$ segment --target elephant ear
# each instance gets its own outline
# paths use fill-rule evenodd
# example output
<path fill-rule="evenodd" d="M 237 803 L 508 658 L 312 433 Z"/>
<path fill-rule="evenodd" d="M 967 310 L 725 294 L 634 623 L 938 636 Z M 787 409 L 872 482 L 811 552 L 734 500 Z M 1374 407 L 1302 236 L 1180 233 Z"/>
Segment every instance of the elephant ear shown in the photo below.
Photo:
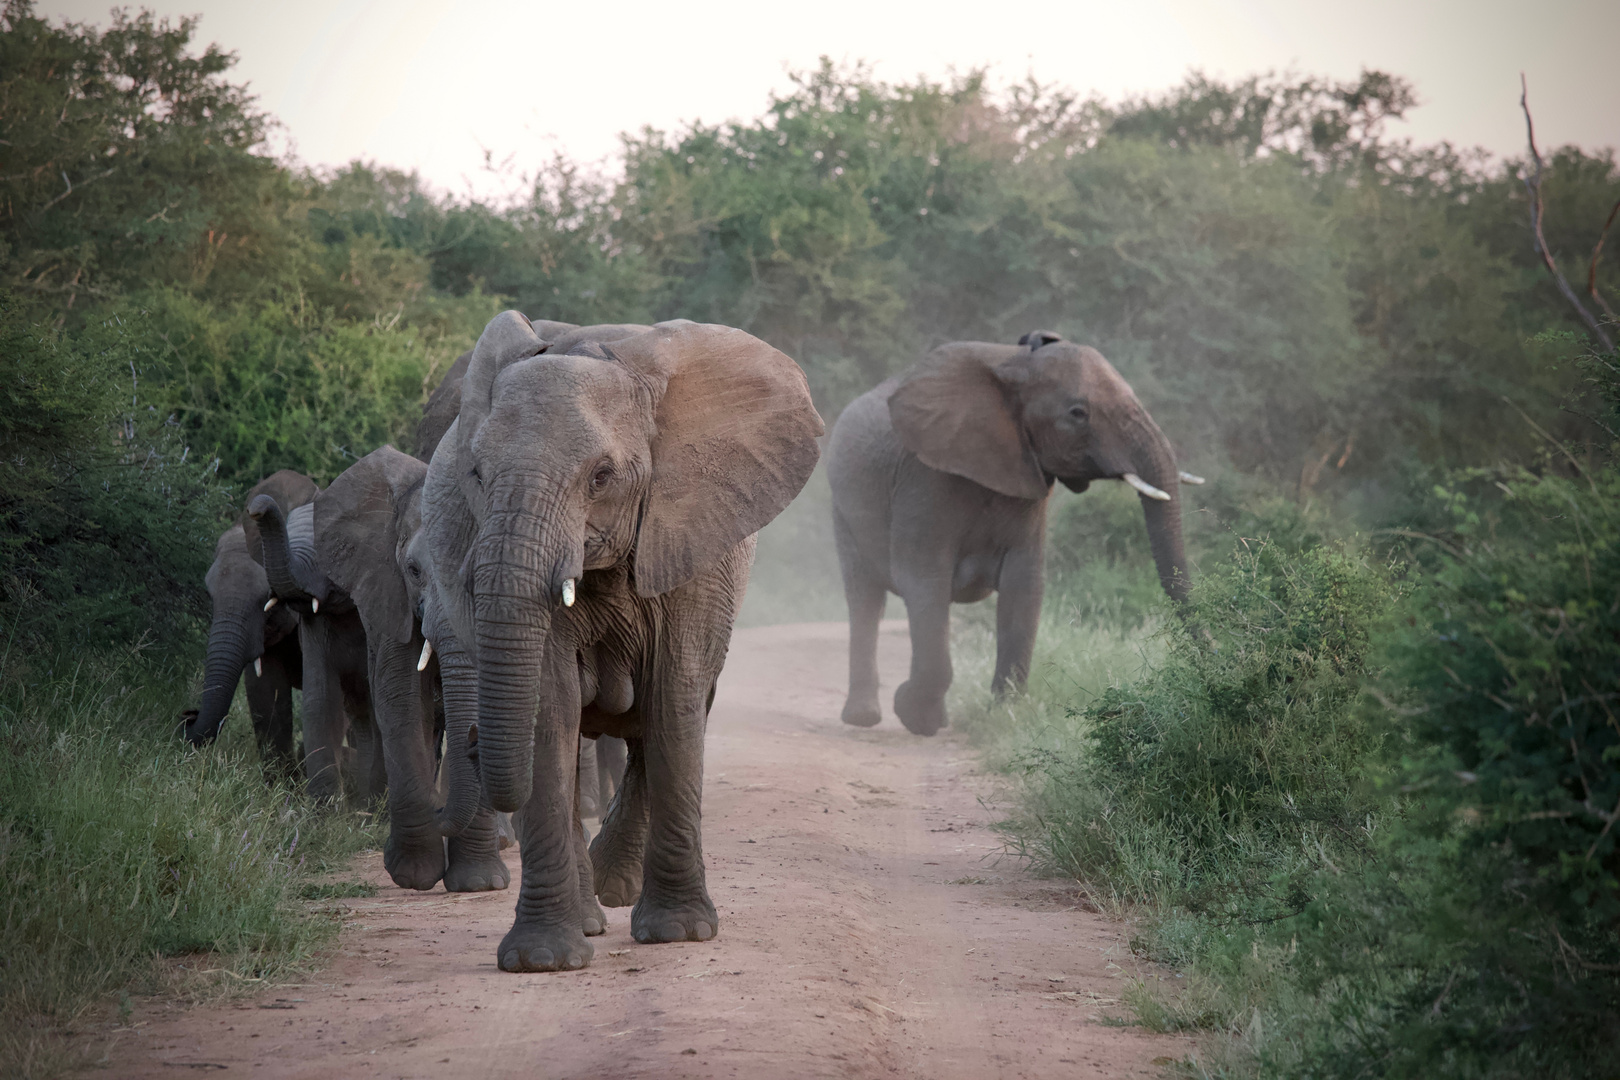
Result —
<path fill-rule="evenodd" d="M 605 350 L 652 382 L 657 400 L 651 454 L 653 473 L 638 532 L 634 575 L 638 595 L 651 596 L 668 592 L 714 567 L 740 542 L 774 519 L 800 491 L 815 467 L 824 426 L 813 405 L 804 374 L 791 358 L 744 331 L 724 326 L 679 322 L 660 324 L 644 334 L 609 344 Z"/>
<path fill-rule="evenodd" d="M 402 534 L 421 492 L 428 465 L 387 445 L 357 461 L 316 498 L 314 507 L 316 559 L 333 582 L 352 596 L 368 634 L 383 634 L 401 643 L 408 643 L 414 636 L 414 613 L 396 552 L 411 538 Z"/>
<path fill-rule="evenodd" d="M 1002 494 L 1025 499 L 1045 499 L 1049 488 L 1025 435 L 1010 392 L 1022 371 L 1019 358 L 1029 355 L 1026 348 L 960 342 L 942 347 L 905 376 L 889 398 L 890 419 L 903 445 L 928 467 L 959 475 Z"/>

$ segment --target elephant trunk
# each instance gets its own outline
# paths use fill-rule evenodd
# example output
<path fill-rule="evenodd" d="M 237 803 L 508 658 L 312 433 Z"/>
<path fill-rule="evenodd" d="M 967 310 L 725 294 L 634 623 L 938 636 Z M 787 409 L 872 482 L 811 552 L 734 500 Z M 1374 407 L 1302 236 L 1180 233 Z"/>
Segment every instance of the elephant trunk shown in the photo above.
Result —
<path fill-rule="evenodd" d="M 478 713 L 476 674 L 469 658 L 453 635 L 442 631 L 436 634 L 435 650 L 440 673 L 445 715 L 446 748 L 444 762 L 447 784 L 447 801 L 437 821 L 439 830 L 445 837 L 458 837 L 468 828 L 481 805 L 481 781 L 472 758 L 476 745 L 470 735 Z"/>
<path fill-rule="evenodd" d="M 581 573 L 582 543 L 569 541 L 584 529 L 568 529 L 567 513 L 546 512 L 531 506 L 531 499 L 514 495 L 523 505 L 492 514 L 485 524 L 485 539 L 474 554 L 473 589 L 478 658 L 478 751 L 483 787 L 494 810 L 516 812 L 531 796 L 537 720 L 546 719 L 564 698 L 574 700 L 574 722 L 578 722 L 578 668 L 572 648 L 564 658 L 548 647 L 555 611 L 572 603 Z"/>
<path fill-rule="evenodd" d="M 1163 499 L 1140 493 L 1151 548 L 1163 589 L 1178 606 L 1186 601 L 1190 582 L 1187 571 L 1183 538 L 1179 474 L 1173 450 L 1156 425 L 1149 420 L 1148 427 L 1135 442 L 1131 456 L 1136 474 L 1147 483 L 1170 497 Z"/>
<path fill-rule="evenodd" d="M 262 652 L 262 601 L 256 597 L 216 599 L 208 640 L 203 688 L 197 718 L 186 725 L 185 736 L 193 746 L 206 746 L 214 741 L 230 708 L 239 680 L 246 665 Z"/>
<path fill-rule="evenodd" d="M 312 510 L 301 514 L 295 511 L 291 521 L 283 515 L 279 506 L 270 496 L 260 494 L 249 504 L 248 513 L 256 521 L 261 538 L 263 563 L 273 596 L 281 600 L 325 602 L 331 590 L 330 583 L 319 569 L 315 551 Z"/>

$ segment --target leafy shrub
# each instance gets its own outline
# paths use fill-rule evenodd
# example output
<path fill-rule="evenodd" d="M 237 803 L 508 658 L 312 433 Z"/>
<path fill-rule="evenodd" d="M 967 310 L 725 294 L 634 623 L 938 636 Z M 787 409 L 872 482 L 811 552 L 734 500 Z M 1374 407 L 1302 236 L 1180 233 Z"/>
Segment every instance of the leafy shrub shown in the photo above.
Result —
<path fill-rule="evenodd" d="M 1093 883 L 1124 899 L 1179 905 L 1225 920 L 1253 923 L 1297 913 L 1309 897 L 1303 879 L 1343 848 L 1359 848 L 1370 803 L 1366 762 L 1379 737 L 1355 707 L 1361 680 L 1369 670 L 1371 629 L 1390 600 L 1390 587 L 1379 573 L 1341 547 L 1321 547 L 1296 556 L 1271 543 L 1243 541 L 1228 562 L 1195 581 L 1189 621 L 1168 627 L 1168 657 L 1140 684 L 1112 687 L 1078 714 L 1087 742 L 1069 754 L 1039 753 L 1021 762 L 1034 787 L 1029 816 L 1014 826 L 1039 866 Z"/>
<path fill-rule="evenodd" d="M 191 634 L 208 601 L 202 582 L 228 498 L 209 459 L 191 452 L 170 417 L 147 403 L 137 368 L 149 329 L 139 316 L 115 317 L 68 336 L 30 322 L 9 294 L 0 294 L 0 509 L 0 621 L 9 645 L 73 642 L 94 647 L 125 644 L 147 634 L 172 642 Z"/>

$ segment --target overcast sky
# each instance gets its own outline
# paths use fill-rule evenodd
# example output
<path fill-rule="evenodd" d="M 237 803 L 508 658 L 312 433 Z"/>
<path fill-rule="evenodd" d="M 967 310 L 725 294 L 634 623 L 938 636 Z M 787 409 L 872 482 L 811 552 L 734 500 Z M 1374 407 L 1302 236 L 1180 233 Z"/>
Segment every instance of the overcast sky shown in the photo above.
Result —
<path fill-rule="evenodd" d="M 684 3 L 525 3 L 514 0 L 156 0 L 160 15 L 201 14 L 200 37 L 239 53 L 237 74 L 283 124 L 292 151 L 306 163 L 331 167 L 358 157 L 416 170 L 446 190 L 492 192 L 496 184 L 481 172 L 485 149 L 526 167 L 560 150 L 577 159 L 609 164 L 621 131 L 758 116 L 793 71 L 813 67 L 820 55 L 871 62 L 882 79 L 900 80 L 987 65 L 1001 82 L 1034 76 L 1111 99 L 1169 89 L 1194 69 L 1229 78 L 1274 69 L 1352 79 L 1365 67 L 1383 69 L 1414 81 L 1421 104 L 1393 133 L 1516 154 L 1523 146 L 1518 73 L 1526 73 L 1543 147 L 1572 142 L 1591 148 L 1620 145 L 1620 0 L 1359 0 L 1103 0 L 894 3 L 889 0 L 815 0 L 800 4 L 706 0 Z M 40 0 L 40 14 L 106 23 L 109 0 Z"/>

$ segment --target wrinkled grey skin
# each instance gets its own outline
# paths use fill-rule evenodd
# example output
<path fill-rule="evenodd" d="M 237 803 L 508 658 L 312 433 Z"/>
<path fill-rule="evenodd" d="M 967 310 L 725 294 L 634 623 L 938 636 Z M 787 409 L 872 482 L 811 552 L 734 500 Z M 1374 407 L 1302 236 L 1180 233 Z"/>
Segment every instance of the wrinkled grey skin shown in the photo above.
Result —
<path fill-rule="evenodd" d="M 581 814 L 585 817 L 596 817 L 605 811 L 624 774 L 627 750 L 623 740 L 603 736 L 601 740 L 582 739 L 579 758 Z M 462 382 L 473 354 L 468 350 L 453 363 L 425 405 L 415 436 L 414 456 L 424 462 L 430 461 L 443 436 L 460 412 Z M 531 325 L 537 334 L 549 341 L 559 343 L 563 350 L 582 341 L 612 341 L 646 331 L 648 327 L 638 324 L 609 324 L 584 327 L 567 323 L 532 318 Z M 497 816 L 502 848 L 510 846 L 516 839 L 509 816 L 501 812 Z"/>
<path fill-rule="evenodd" d="M 522 878 L 515 922 L 496 952 L 503 971 L 582 968 L 594 954 L 586 935 L 593 890 L 610 906 L 633 902 L 632 935 L 641 942 L 701 940 L 714 936 L 719 922 L 705 886 L 700 837 L 702 745 L 708 707 L 751 564 L 754 534 L 795 496 L 813 469 L 821 427 L 797 364 L 741 330 L 687 323 L 664 324 L 604 345 L 587 341 L 567 350 L 540 338 L 522 315 L 508 311 L 490 322 L 474 351 L 463 382 L 461 412 L 435 452 L 422 502 L 435 582 L 432 603 L 476 671 L 476 725 L 447 753 L 476 752 L 485 791 L 497 810 L 522 810 Z M 588 858 L 577 808 L 579 734 L 614 734 L 629 742 L 625 782 Z"/>
<path fill-rule="evenodd" d="M 365 808 L 384 795 L 387 768 L 372 717 L 367 645 L 362 619 L 348 593 L 336 587 L 319 567 L 314 545 L 314 505 L 300 506 L 285 516 L 274 499 L 262 494 L 250 501 L 246 514 L 259 530 L 262 562 L 274 597 L 298 617 L 298 635 L 303 664 L 302 727 L 306 789 L 314 799 L 334 802 L 344 797 L 353 805 Z"/>
<path fill-rule="evenodd" d="M 910 732 L 930 736 L 947 723 L 944 698 L 952 679 L 949 639 L 949 605 L 976 602 L 997 591 L 997 655 L 993 685 L 997 694 L 1024 687 L 1033 651 L 1042 596 L 1046 504 L 1054 479 L 1083 492 L 1091 482 L 1132 473 L 1171 496 L 1169 500 L 1141 499 L 1161 585 L 1178 602 L 1185 598 L 1188 583 L 1181 531 L 1181 501 L 1176 460 L 1169 442 L 1122 378 L 1097 351 L 1037 331 L 1019 347 L 967 342 L 940 346 L 920 365 L 855 400 L 836 422 L 827 452 L 836 539 L 850 614 L 850 682 L 842 719 L 858 727 L 881 722 L 876 654 L 877 628 L 889 591 L 901 595 L 907 606 L 912 650 L 910 678 L 896 690 L 894 712 Z"/>
<path fill-rule="evenodd" d="M 239 678 L 245 678 L 247 702 L 266 780 L 292 779 L 298 772 L 292 733 L 292 689 L 301 688 L 302 676 L 296 617 L 281 607 L 263 610 L 271 595 L 264 569 L 249 553 L 250 542 L 244 523 L 252 529 L 252 522 L 244 516 L 220 537 L 206 580 L 213 606 L 200 707 L 184 713 L 184 736 L 195 746 L 210 745 L 217 736 L 235 694 Z M 265 493 L 287 510 L 309 503 L 318 491 L 315 484 L 303 475 L 284 469 L 260 482 L 248 494 L 248 500 Z M 253 527 L 251 545 L 258 546 L 257 530 Z"/>
<path fill-rule="evenodd" d="M 506 888 L 510 877 L 500 853 L 493 810 L 481 804 L 478 780 L 464 754 L 446 760 L 449 800 L 442 815 L 435 810 L 438 727 L 435 706 L 441 660 L 424 649 L 422 591 L 427 579 L 424 545 L 415 543 L 420 529 L 420 501 L 427 465 L 387 445 L 365 456 L 339 476 L 314 501 L 314 550 L 319 567 L 335 587 L 350 598 L 362 624 L 367 654 L 367 685 L 385 767 L 389 793 L 390 836 L 385 846 L 385 867 L 400 888 L 430 890 L 442 877 L 449 892 L 466 892 Z M 450 836 L 447 864 L 445 836 Z"/>

